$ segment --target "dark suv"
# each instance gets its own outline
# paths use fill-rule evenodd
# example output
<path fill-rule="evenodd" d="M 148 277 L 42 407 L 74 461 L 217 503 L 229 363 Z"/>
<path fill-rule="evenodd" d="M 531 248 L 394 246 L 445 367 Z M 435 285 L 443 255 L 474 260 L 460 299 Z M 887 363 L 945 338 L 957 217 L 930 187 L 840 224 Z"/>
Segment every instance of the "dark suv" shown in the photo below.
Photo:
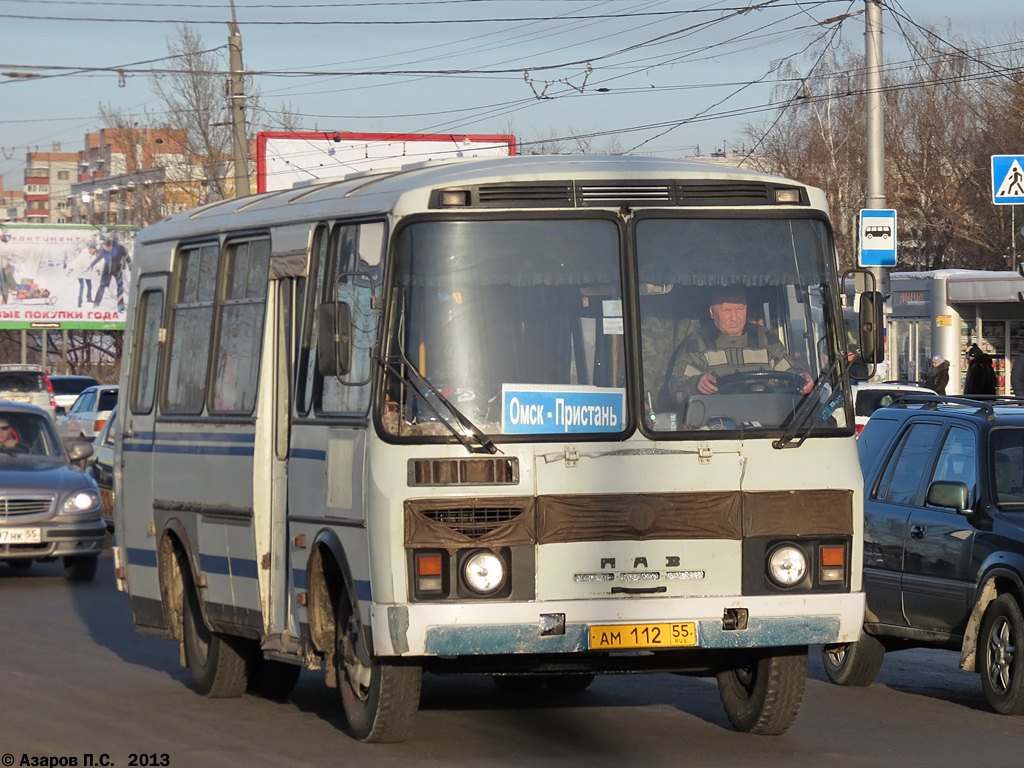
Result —
<path fill-rule="evenodd" d="M 859 643 L 823 647 L 823 663 L 830 679 L 840 685 L 867 685 L 874 681 L 886 651 L 923 646 L 960 651 L 960 667 L 980 673 L 983 690 L 991 707 L 1002 714 L 1024 714 L 1024 423 L 1024 400 L 991 398 L 983 400 L 907 393 L 892 405 L 875 411 L 857 440 L 865 481 L 864 582 L 867 604 L 863 636 Z"/>

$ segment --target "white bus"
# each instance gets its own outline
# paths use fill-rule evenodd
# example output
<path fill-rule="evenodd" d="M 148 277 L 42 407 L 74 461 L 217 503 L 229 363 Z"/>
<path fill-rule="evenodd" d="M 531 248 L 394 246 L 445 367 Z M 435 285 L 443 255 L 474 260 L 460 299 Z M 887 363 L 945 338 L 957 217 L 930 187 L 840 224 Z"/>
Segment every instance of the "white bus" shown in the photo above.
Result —
<path fill-rule="evenodd" d="M 197 691 L 208 696 L 287 695 L 302 668 L 323 669 L 328 686 L 338 686 L 351 734 L 364 741 L 396 741 L 407 735 L 417 709 L 423 672 L 491 675 L 499 688 L 583 690 L 598 673 L 665 672 L 716 676 L 725 712 L 738 730 L 776 735 L 791 726 L 803 696 L 808 645 L 856 642 L 862 623 L 862 488 L 845 370 L 845 336 L 832 235 L 822 192 L 790 180 L 717 166 L 629 157 L 508 158 L 419 164 L 217 203 L 173 216 L 139 233 L 134 259 L 116 459 L 116 573 L 140 631 L 177 640 Z M 724 286 L 745 291 L 750 332 L 786 346 L 788 367 L 721 376 L 716 394 L 681 393 L 679 351 L 709 328 L 709 291 Z"/>

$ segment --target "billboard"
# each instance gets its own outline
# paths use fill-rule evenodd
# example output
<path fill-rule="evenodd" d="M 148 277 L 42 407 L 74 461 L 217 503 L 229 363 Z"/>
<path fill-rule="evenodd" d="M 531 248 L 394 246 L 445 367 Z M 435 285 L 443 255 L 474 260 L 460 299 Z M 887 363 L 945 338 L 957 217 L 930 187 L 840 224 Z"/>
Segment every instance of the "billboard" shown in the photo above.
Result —
<path fill-rule="evenodd" d="M 0 328 L 47 330 L 72 329 L 123 329 L 130 276 L 128 267 L 134 248 L 136 228 L 115 226 L 4 224 L 0 226 Z M 119 279 L 125 292 L 119 297 Z M 114 243 L 104 243 L 109 236 Z"/>
<path fill-rule="evenodd" d="M 515 154 L 515 137 L 510 135 L 365 133 L 319 132 L 262 132 L 257 134 L 257 192 L 289 189 L 296 183 L 322 178 L 337 177 L 361 171 L 394 168 L 421 161 L 457 158 L 510 156 Z"/>

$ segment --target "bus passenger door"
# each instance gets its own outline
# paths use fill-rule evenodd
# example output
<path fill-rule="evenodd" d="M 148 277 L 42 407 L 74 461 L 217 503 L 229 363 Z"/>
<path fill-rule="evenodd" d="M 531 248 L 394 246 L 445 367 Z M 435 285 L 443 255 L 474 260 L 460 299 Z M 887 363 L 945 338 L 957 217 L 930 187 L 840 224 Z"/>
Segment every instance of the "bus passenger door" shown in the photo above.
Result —
<path fill-rule="evenodd" d="M 120 397 L 114 460 L 115 530 L 119 588 L 129 592 L 135 621 L 140 626 L 161 627 L 163 623 L 161 596 L 157 574 L 156 540 L 149 530 L 153 520 L 154 428 L 157 406 L 156 400 L 161 348 L 165 338 L 164 321 L 166 275 L 141 277 L 133 288 L 132 310 L 125 341 L 125 350 L 130 352 L 130 368 L 122 372 L 127 384 Z"/>
<path fill-rule="evenodd" d="M 310 230 L 308 225 L 300 225 L 274 231 L 261 358 L 260 385 L 257 397 L 253 475 L 256 555 L 264 636 L 263 648 L 270 651 L 293 652 L 298 650 L 296 629 L 289 627 L 288 614 L 289 573 L 287 504 L 288 500 L 288 457 L 291 403 L 291 372 L 294 361 L 295 320 L 299 295 L 304 286 Z"/>

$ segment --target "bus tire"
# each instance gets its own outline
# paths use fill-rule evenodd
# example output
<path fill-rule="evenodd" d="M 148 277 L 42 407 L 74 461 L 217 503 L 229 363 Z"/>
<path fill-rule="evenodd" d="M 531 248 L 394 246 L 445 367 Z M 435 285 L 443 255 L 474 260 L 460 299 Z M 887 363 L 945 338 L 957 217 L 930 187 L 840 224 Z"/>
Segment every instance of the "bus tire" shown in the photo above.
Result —
<path fill-rule="evenodd" d="M 1008 715 L 1024 715 L 1024 638 L 1024 617 L 1013 594 L 1001 594 L 986 609 L 982 623 L 978 646 L 979 657 L 978 668 L 981 674 L 982 686 L 987 701 L 992 709 L 1001 714 Z"/>
<path fill-rule="evenodd" d="M 419 705 L 422 671 L 421 666 L 396 663 L 373 658 L 363 646 L 363 634 L 357 610 L 352 608 L 347 591 L 343 589 L 336 615 L 337 646 L 335 655 L 339 685 L 344 712 L 351 735 L 360 741 L 368 743 L 395 743 L 403 741 L 411 730 Z"/>
<path fill-rule="evenodd" d="M 827 645 L 822 647 L 822 660 L 825 672 L 830 681 L 840 686 L 868 686 L 874 682 L 881 668 L 886 650 L 884 645 L 874 636 L 862 632 L 859 642 Z"/>
<path fill-rule="evenodd" d="M 194 590 L 186 588 L 183 604 L 183 628 L 186 664 L 192 677 L 192 687 L 197 693 L 212 698 L 230 698 L 239 697 L 245 693 L 248 684 L 247 661 L 243 651 L 242 641 L 234 642 L 227 636 L 214 632 L 207 628 L 202 617 Z"/>
<path fill-rule="evenodd" d="M 721 700 L 729 721 L 738 731 L 764 735 L 778 735 L 786 732 L 792 725 L 799 711 L 805 687 L 807 668 L 807 647 L 773 648 L 754 653 L 743 666 L 718 672 L 717 679 Z"/>
<path fill-rule="evenodd" d="M 67 580 L 74 582 L 89 582 L 94 579 L 97 571 L 98 561 L 98 557 L 94 556 L 68 556 L 63 558 L 63 566 Z"/>

